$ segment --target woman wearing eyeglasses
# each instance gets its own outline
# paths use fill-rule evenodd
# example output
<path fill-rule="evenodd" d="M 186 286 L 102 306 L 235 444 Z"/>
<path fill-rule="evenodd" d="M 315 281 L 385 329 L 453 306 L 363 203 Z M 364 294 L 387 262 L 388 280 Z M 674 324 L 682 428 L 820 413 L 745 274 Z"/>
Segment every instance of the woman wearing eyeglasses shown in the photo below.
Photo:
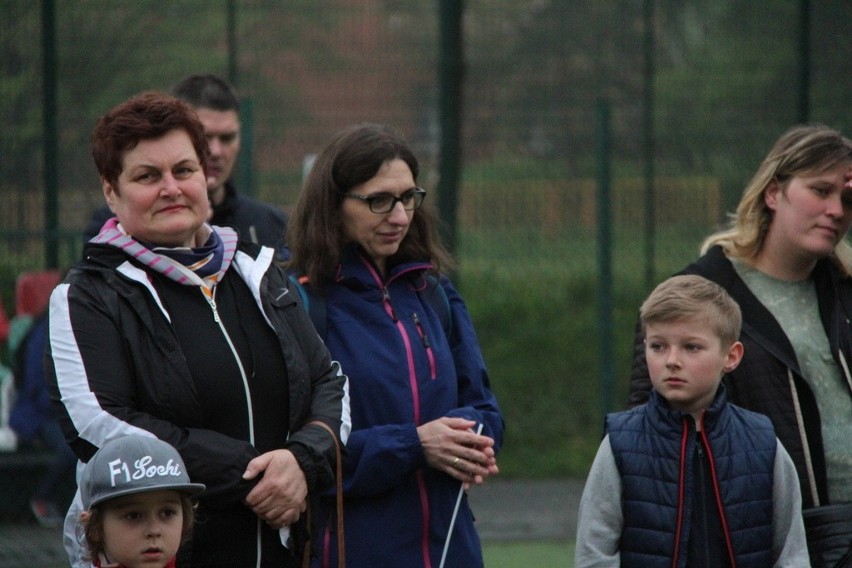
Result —
<path fill-rule="evenodd" d="M 349 375 L 352 427 L 344 463 L 346 567 L 438 567 L 449 535 L 446 567 L 482 567 L 481 546 L 466 497 L 462 499 L 451 536 L 449 532 L 461 485 L 479 484 L 498 471 L 495 455 L 501 443 L 504 426 L 469 315 L 460 296 L 444 274 L 452 263 L 437 234 L 437 217 L 423 204 L 426 192 L 417 186 L 418 162 L 405 141 L 386 126 L 362 123 L 337 133 L 319 155 L 303 189 L 290 224 L 291 270 L 300 275 L 314 301 L 325 303 L 324 320 L 316 323 L 331 353 Z M 316 567 L 337 562 L 334 511 L 330 500 L 318 510 L 319 534 L 313 534 Z M 443 305 L 428 298 L 443 297 Z"/>

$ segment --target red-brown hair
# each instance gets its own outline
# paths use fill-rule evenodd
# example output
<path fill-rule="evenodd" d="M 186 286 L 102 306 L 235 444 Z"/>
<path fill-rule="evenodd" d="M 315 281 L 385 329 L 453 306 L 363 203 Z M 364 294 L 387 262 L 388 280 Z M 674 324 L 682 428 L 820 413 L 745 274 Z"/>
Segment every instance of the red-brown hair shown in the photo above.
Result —
<path fill-rule="evenodd" d="M 135 147 L 140 141 L 159 138 L 173 130 L 184 130 L 188 135 L 198 156 L 199 161 L 206 174 L 208 149 L 204 128 L 196 113 L 189 105 L 170 95 L 159 91 L 146 91 L 135 96 L 113 108 L 98 120 L 92 135 L 92 155 L 100 176 L 117 189 L 117 181 L 122 171 L 124 154 Z"/>

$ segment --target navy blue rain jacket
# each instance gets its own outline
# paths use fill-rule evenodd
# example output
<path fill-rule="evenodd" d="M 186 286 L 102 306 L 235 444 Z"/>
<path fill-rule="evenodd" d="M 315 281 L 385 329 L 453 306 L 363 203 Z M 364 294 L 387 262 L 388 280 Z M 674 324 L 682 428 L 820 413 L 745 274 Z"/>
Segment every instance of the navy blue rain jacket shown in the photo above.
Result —
<path fill-rule="evenodd" d="M 504 422 L 491 386 L 471 320 L 459 294 L 447 278 L 440 279 L 450 303 L 452 328 L 449 342 L 440 318 L 428 301 L 424 301 L 415 290 L 427 284 L 424 276 L 431 265 L 419 262 L 396 265 L 383 280 L 373 263 L 354 248 L 348 248 L 335 281 L 326 287 L 328 349 L 349 376 L 352 426 L 344 462 L 346 553 L 348 566 L 393 567 L 438 567 L 461 484 L 455 479 L 428 466 L 415 428 L 443 416 L 462 417 L 484 424 L 482 433 L 495 439 L 495 451 L 502 443 Z M 482 565 L 481 548 L 466 496 L 462 499 L 445 567 L 472 568 Z M 325 529 L 313 539 L 319 550 L 314 566 L 336 565 L 335 539 Z M 332 527 L 333 501 L 328 501 L 318 515 L 321 526 Z"/>

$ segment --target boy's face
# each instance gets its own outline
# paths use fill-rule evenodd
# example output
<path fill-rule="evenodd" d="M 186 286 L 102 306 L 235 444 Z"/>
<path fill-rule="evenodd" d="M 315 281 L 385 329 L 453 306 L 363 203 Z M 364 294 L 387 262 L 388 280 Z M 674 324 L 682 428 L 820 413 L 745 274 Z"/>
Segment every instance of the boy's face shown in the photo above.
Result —
<path fill-rule="evenodd" d="M 647 324 L 645 328 L 645 352 L 651 382 L 656 391 L 667 400 L 672 408 L 691 414 L 698 422 L 702 413 L 712 402 L 723 374 L 732 371 L 738 364 L 743 354 L 743 345 L 738 341 L 729 346 L 723 346 L 720 339 L 705 317 L 698 317 L 671 322 Z"/>
<path fill-rule="evenodd" d="M 107 501 L 102 505 L 103 517 L 103 534 L 105 554 L 109 560 L 129 568 L 158 568 L 164 566 L 176 555 L 182 538 L 183 522 L 183 511 L 179 492 L 171 490 L 158 490 L 127 495 Z"/>

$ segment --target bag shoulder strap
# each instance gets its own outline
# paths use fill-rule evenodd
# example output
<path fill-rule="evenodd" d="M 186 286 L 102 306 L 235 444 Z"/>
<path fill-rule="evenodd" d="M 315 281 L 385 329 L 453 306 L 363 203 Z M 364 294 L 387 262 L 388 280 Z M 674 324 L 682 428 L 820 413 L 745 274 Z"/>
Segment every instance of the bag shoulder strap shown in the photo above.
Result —
<path fill-rule="evenodd" d="M 336 467 L 335 465 L 336 491 L 336 523 L 338 552 L 338 568 L 345 568 L 345 549 L 344 526 L 343 487 L 342 458 L 342 453 L 340 443 L 337 436 L 329 425 L 319 420 L 314 420 L 306 423 L 306 426 L 311 425 L 319 426 L 326 430 L 332 438 L 335 447 Z M 302 564 L 304 568 L 308 568 L 310 564 L 311 545 L 309 541 L 305 547 Z M 308 509 L 308 526 L 310 530 L 310 506 Z"/>

